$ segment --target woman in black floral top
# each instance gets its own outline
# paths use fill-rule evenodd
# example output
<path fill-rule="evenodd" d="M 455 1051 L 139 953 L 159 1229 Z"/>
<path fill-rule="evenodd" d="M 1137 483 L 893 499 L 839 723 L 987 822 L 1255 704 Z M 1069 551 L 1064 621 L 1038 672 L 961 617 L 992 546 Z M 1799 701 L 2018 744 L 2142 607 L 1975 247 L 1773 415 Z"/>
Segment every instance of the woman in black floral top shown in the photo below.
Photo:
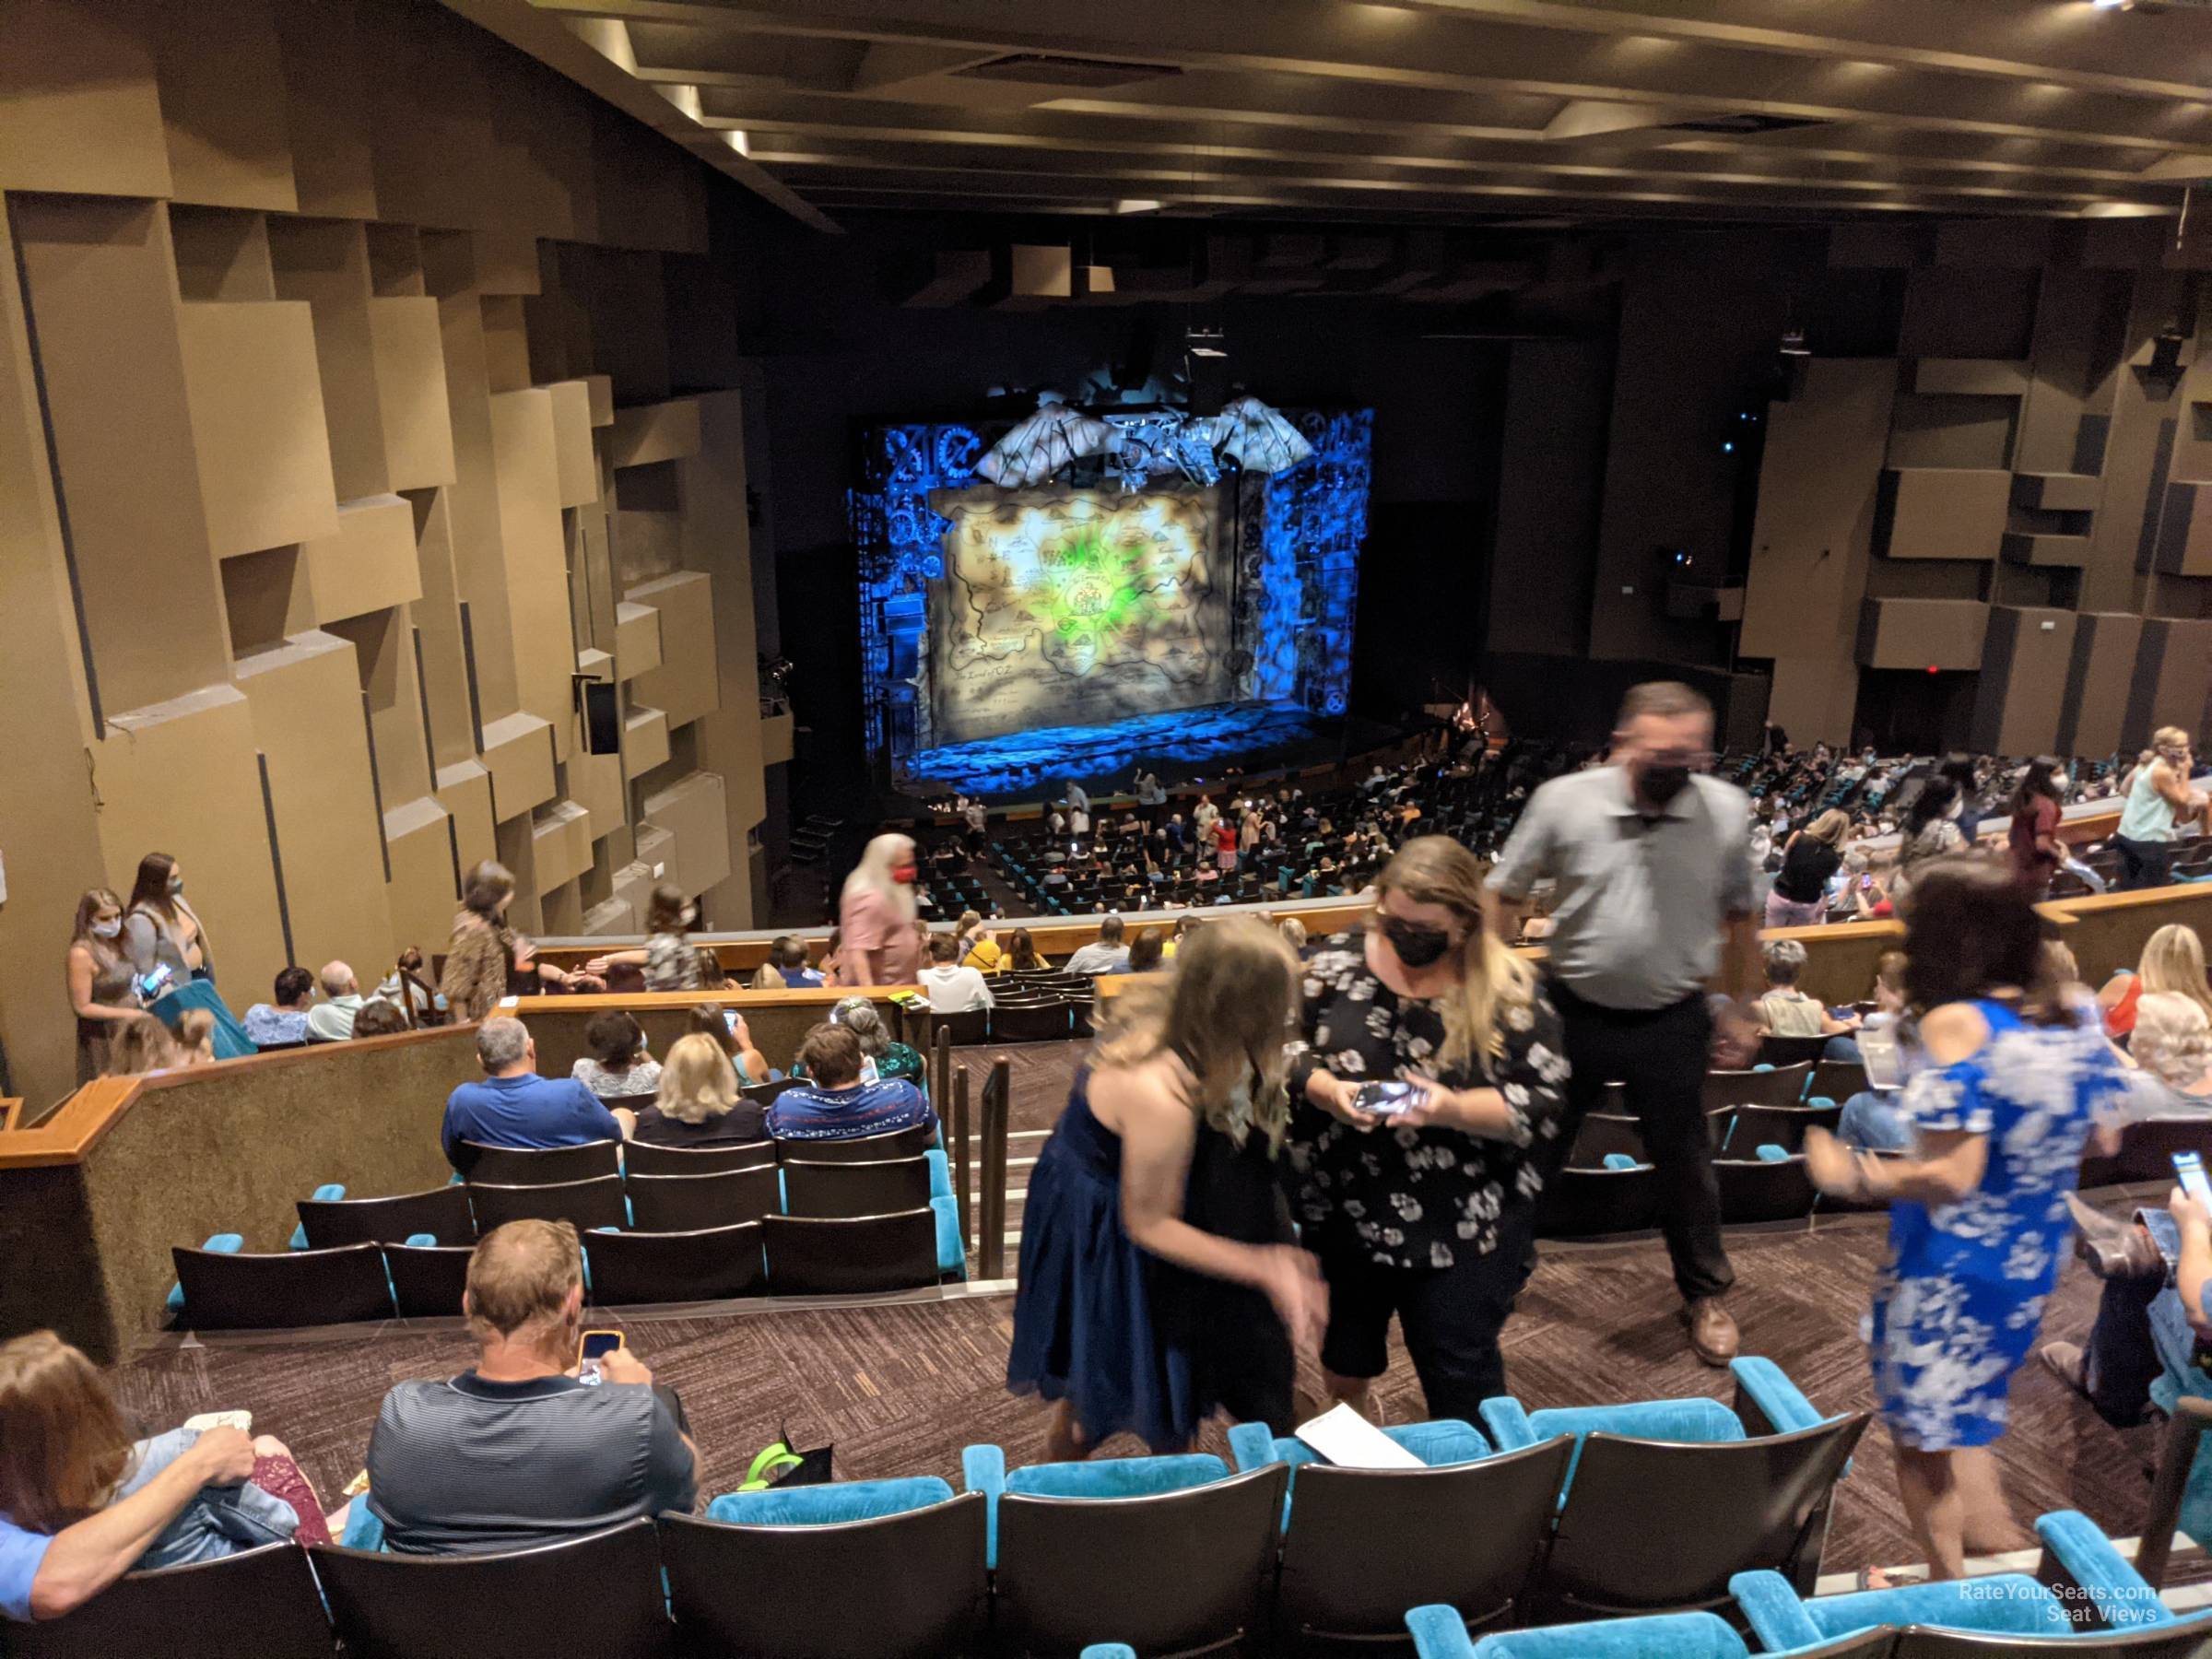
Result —
<path fill-rule="evenodd" d="M 1377 912 L 1364 928 L 1331 938 L 1304 965 L 1302 1029 L 1289 1080 L 1297 1108 L 1288 1143 L 1293 1205 L 1330 1287 L 1329 1323 L 1321 1359 L 1332 1395 L 1363 1406 L 1370 1382 L 1385 1369 L 1388 1324 L 1397 1314 L 1432 1418 L 1475 1419 L 1480 1400 L 1505 1392 L 1499 1335 L 1526 1274 L 1542 1162 L 1530 1151 L 1559 1135 L 1567 1074 L 1558 1018 L 1532 971 L 1485 930 L 1480 903 L 1481 867 L 1465 846 L 1444 836 L 1410 840 L 1376 879 Z M 1394 1079 L 1414 1085 L 1407 1109 L 1383 1117 L 1355 1103 L 1360 1085 Z"/>

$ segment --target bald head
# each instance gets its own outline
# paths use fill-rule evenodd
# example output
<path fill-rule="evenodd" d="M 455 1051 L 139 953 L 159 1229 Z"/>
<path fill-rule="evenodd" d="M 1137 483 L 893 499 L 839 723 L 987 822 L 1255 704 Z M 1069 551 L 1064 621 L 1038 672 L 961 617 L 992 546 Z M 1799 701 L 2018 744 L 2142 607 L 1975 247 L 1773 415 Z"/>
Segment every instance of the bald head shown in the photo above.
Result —
<path fill-rule="evenodd" d="M 322 991 L 326 996 L 334 998 L 355 994 L 358 988 L 354 972 L 348 965 L 341 960 L 332 960 L 321 969 L 318 978 Z"/>

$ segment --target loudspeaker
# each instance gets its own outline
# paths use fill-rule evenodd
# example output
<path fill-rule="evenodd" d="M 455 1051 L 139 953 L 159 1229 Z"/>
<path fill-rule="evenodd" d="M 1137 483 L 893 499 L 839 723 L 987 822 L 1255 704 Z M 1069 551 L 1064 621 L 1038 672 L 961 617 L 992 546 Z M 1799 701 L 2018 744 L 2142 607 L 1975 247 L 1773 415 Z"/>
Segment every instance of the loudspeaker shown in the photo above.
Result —
<path fill-rule="evenodd" d="M 578 679 L 578 685 L 582 720 L 584 753 L 595 756 L 619 753 L 621 724 L 615 684 L 606 681 Z"/>

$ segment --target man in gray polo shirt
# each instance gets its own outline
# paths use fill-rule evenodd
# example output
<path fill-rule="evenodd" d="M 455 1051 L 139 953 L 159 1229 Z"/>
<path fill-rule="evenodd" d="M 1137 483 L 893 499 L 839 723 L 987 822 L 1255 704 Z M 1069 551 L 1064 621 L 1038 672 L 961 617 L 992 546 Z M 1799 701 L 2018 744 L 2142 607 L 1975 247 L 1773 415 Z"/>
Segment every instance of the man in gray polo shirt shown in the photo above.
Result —
<path fill-rule="evenodd" d="M 685 1430 L 679 1403 L 625 1347 L 599 1360 L 603 1382 L 589 1386 L 575 1376 L 582 1305 L 581 1258 L 576 1230 L 567 1223 L 521 1219 L 498 1228 L 476 1245 L 462 1308 L 481 1350 L 476 1368 L 449 1380 L 402 1382 L 388 1393 L 374 1428 L 367 1460 L 370 1508 L 384 1524 L 386 1547 L 402 1554 L 490 1553 L 556 1543 L 666 1510 L 689 1512 L 695 1501 L 695 1448 Z"/>
<path fill-rule="evenodd" d="M 1487 883 L 1494 926 L 1511 943 L 1532 887 L 1547 877 L 1557 884 L 1548 948 L 1553 1000 L 1563 1019 L 1566 1053 L 1572 1067 L 1567 1119 L 1555 1144 L 1562 1159 L 1583 1118 L 1612 1082 L 1620 1082 L 1657 1174 L 1660 1213 L 1694 1351 L 1709 1364 L 1726 1365 L 1740 1346 L 1735 1325 L 1720 1300 L 1735 1277 L 1721 1240 L 1719 1200 L 1702 1102 L 1702 1079 L 1711 1058 L 1726 1066 L 1747 1065 L 1759 1040 L 1754 1023 L 1726 1004 L 1716 1017 L 1707 996 L 1716 981 L 1739 995 L 1755 990 L 1759 959 L 1747 853 L 1750 802 L 1741 791 L 1708 775 L 1713 722 L 1709 702 L 1687 686 L 1657 681 L 1634 688 L 1623 702 L 1610 764 L 1546 782 L 1532 796 Z"/>

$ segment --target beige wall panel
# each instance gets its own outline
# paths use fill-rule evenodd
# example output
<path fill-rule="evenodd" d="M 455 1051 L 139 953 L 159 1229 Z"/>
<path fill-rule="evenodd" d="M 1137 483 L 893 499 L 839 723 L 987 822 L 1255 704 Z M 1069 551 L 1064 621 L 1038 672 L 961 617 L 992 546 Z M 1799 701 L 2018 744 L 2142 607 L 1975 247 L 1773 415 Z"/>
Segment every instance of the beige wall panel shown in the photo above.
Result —
<path fill-rule="evenodd" d="M 619 495 L 628 496 L 629 506 L 620 504 L 610 517 L 611 553 L 618 584 L 629 590 L 686 569 L 683 515 L 678 509 L 678 493 L 671 484 L 673 463 L 653 467 L 626 469 L 613 473 Z M 668 501 L 666 506 L 643 511 L 633 504 L 647 495 Z"/>
<path fill-rule="evenodd" d="M 206 535 L 165 211 L 156 203 L 18 197 L 11 206 L 40 354 L 53 446 L 102 708 L 111 712 L 160 702 L 227 677 L 228 659 L 221 587 Z"/>
<path fill-rule="evenodd" d="M 1838 746 L 1850 742 L 1859 677 L 1858 665 L 1825 654 L 1818 656 L 1776 656 L 1766 718 L 1781 726 L 1800 747 L 1822 740 Z"/>
<path fill-rule="evenodd" d="M 2099 476 L 2066 473 L 2032 473 L 2024 471 L 2016 475 L 2015 500 L 2020 506 L 2052 512 L 2094 512 L 2100 502 L 2103 480 Z"/>
<path fill-rule="evenodd" d="M 303 965 L 314 970 L 332 959 L 347 960 L 366 983 L 384 976 L 394 953 L 392 924 L 383 878 L 383 850 L 356 654 L 349 641 L 318 630 L 240 662 L 236 680 L 252 709 L 253 735 L 266 763 L 279 851 L 286 855 L 284 888 L 294 950 Z"/>
<path fill-rule="evenodd" d="M 2081 462 L 2077 452 L 2082 416 L 2111 409 L 2116 340 L 2106 339 L 2114 308 L 2124 300 L 2126 276 L 2107 271 L 2054 267 L 2043 273 L 2032 347 L 2032 379 L 2020 409 L 2014 464 L 2024 472 L 2068 474 Z M 2097 504 L 2094 491 L 2079 508 L 2046 498 L 2043 505 L 2059 510 L 2089 510 Z"/>
<path fill-rule="evenodd" d="M 159 5 L 159 31 L 157 45 L 160 100 L 172 177 L 171 195 L 178 201 L 288 212 L 297 211 L 287 116 L 288 97 L 274 18 L 274 0 L 225 0 L 219 5 Z"/>
<path fill-rule="evenodd" d="M 2185 576 L 2212 575 L 2212 484 L 2191 482 L 2170 482 L 2165 491 L 2153 559 L 2154 568 L 2165 574 Z"/>
<path fill-rule="evenodd" d="M 2128 748 L 2147 745 L 2154 729 L 2172 724 L 2194 733 L 2199 725 L 2212 683 L 2212 621 L 2154 618 L 2145 620 L 2131 682 L 2126 717 L 2121 732 L 2121 744 Z"/>
<path fill-rule="evenodd" d="M 642 931 L 641 918 L 633 907 L 620 900 L 610 898 L 590 907 L 584 912 L 582 931 L 584 936 L 618 936 Z"/>
<path fill-rule="evenodd" d="M 233 657 L 277 646 L 290 635 L 313 629 L 317 623 L 309 571 L 300 545 L 296 544 L 223 559 L 220 571 Z"/>
<path fill-rule="evenodd" d="M 763 765 L 771 765 L 791 761 L 794 753 L 794 718 L 788 711 L 780 714 L 763 715 L 759 720 Z"/>
<path fill-rule="evenodd" d="M 520 299 L 481 294 L 479 299 L 485 335 L 488 382 L 490 392 L 497 394 L 525 389 L 534 384 L 529 361 L 526 323 Z"/>
<path fill-rule="evenodd" d="M 615 418 L 611 375 L 603 373 L 594 373 L 582 376 L 589 396 L 592 425 L 596 428 L 613 426 Z"/>
<path fill-rule="evenodd" d="M 324 421 L 312 324 L 307 304 L 280 300 L 270 304 L 187 303 L 179 306 L 179 324 L 208 535 L 218 557 L 256 551 L 336 532 L 335 481 Z"/>
<path fill-rule="evenodd" d="M 2142 581 L 2137 571 L 2138 546 L 2159 465 L 2162 427 L 2180 413 L 2159 384 L 2130 370 L 2113 376 L 2112 419 L 2103 456 L 2101 501 L 2091 526 L 2092 550 L 2082 578 L 2077 606 L 2084 612 L 2140 611 Z M 2132 357 L 2183 311 L 2184 278 L 2174 273 L 2151 270 L 2138 273 L 2120 348 L 2123 358 Z"/>
<path fill-rule="evenodd" d="M 660 614 L 653 606 L 627 600 L 618 601 L 616 606 L 615 653 L 618 678 L 630 681 L 660 665 L 662 658 Z"/>
<path fill-rule="evenodd" d="M 372 149 L 369 135 L 370 116 L 359 6 L 352 0 L 278 0 L 276 19 L 287 99 L 288 129 L 300 212 L 369 220 L 377 217 Z"/>
<path fill-rule="evenodd" d="M 699 410 L 696 400 L 687 398 L 616 409 L 609 451 L 616 467 L 644 465 L 697 453 L 700 445 Z"/>
<path fill-rule="evenodd" d="M 663 710 L 631 702 L 626 712 L 622 753 L 620 758 L 626 777 L 633 781 L 666 762 L 669 757 L 668 722 Z"/>
<path fill-rule="evenodd" d="M 2030 365 L 2025 361 L 1994 359 L 1924 358 L 1918 359 L 1914 367 L 1912 390 L 1921 394 L 1936 394 L 2018 397 L 2026 394 L 2029 388 Z"/>
<path fill-rule="evenodd" d="M 475 759 L 477 748 L 458 603 L 458 587 L 452 546 L 448 489 L 415 491 L 408 498 L 414 512 L 418 565 L 424 597 L 412 608 L 421 663 L 422 697 L 426 700 L 436 765 L 444 766 Z"/>
<path fill-rule="evenodd" d="M 527 229 L 506 226 L 479 229 L 475 234 L 478 293 L 488 296 L 520 297 L 538 294 L 541 284 L 539 256 L 535 234 Z"/>
<path fill-rule="evenodd" d="M 2065 609 L 1993 606 L 1972 719 L 1972 746 L 1986 752 L 2012 756 L 2051 752 L 2056 746 L 2077 624 L 2076 614 Z"/>
<path fill-rule="evenodd" d="M 1875 522 L 1878 481 L 1898 371 L 1894 362 L 1878 359 L 1814 359 L 1806 364 L 1803 390 L 1791 401 L 1770 404 L 1740 647 L 1744 654 L 1777 656 L 1818 651 L 1846 663 Z"/>
<path fill-rule="evenodd" d="M 572 800 L 561 800 L 535 813 L 531 828 L 537 882 L 541 892 L 575 880 L 591 867 L 592 818 L 587 809 Z"/>
<path fill-rule="evenodd" d="M 229 1000 L 241 1006 L 262 996 L 286 961 L 273 862 L 264 807 L 253 709 L 238 688 L 226 684 L 110 719 L 109 737 L 93 747 L 93 782 L 100 806 L 98 835 L 111 886 L 127 893 L 139 861 L 148 852 L 168 852 L 179 861 L 193 905 L 207 929 L 218 980 Z M 312 844 L 295 854 L 312 863 Z"/>
<path fill-rule="evenodd" d="M 633 694 L 666 713 L 671 732 L 720 706 L 713 588 L 712 578 L 700 571 L 681 571 L 632 589 L 626 596 L 633 602 L 652 605 L 660 614 L 662 665 L 635 679 Z"/>
<path fill-rule="evenodd" d="M 2002 538 L 2001 556 L 2008 562 L 2038 567 L 2079 567 L 2087 563 L 2091 544 L 2088 535 L 2056 535 L 2007 532 Z"/>
<path fill-rule="evenodd" d="M 549 724 L 528 712 L 518 712 L 484 724 L 483 761 L 492 779 L 492 809 L 495 822 L 505 823 L 554 797 L 556 767 Z"/>
<path fill-rule="evenodd" d="M 731 863 L 723 779 L 712 773 L 696 771 L 647 795 L 641 805 L 641 821 L 675 837 L 672 852 L 662 855 L 673 872 L 664 878 L 676 881 L 688 895 L 704 893 L 729 877 Z"/>
<path fill-rule="evenodd" d="M 432 761 L 427 747 L 416 665 L 410 606 L 402 606 L 324 625 L 325 630 L 349 641 L 356 650 L 360 685 L 368 706 L 380 794 L 389 817 L 393 803 L 426 798 L 432 784 Z"/>
<path fill-rule="evenodd" d="M 499 489 L 494 460 L 489 393 L 479 302 L 472 296 L 439 300 L 441 332 L 455 466 L 454 483 L 443 494 L 458 601 L 470 606 L 476 680 L 486 719 L 513 712 L 520 707 L 501 534 Z M 425 238 L 426 256 L 436 240 Z"/>
<path fill-rule="evenodd" d="M 299 555 L 307 567 L 312 610 L 319 625 L 409 603 L 421 597 L 422 588 L 417 555 L 414 509 L 410 502 L 398 495 L 383 495 L 339 504 L 335 535 L 301 542 Z"/>
<path fill-rule="evenodd" d="M 2065 755 L 2107 755 L 2119 746 L 2126 712 L 2129 690 L 2144 624 L 2141 617 L 2129 613 L 2085 612 L 2078 615 L 2063 703 L 2058 746 Z"/>
<path fill-rule="evenodd" d="M 1972 670 L 1980 668 L 1990 606 L 1978 601 L 1910 598 L 1871 598 L 1865 601 L 1857 661 L 1865 667 L 1878 668 Z"/>
<path fill-rule="evenodd" d="M 480 221 L 481 168 L 453 166 L 455 158 L 482 159 L 491 148 L 493 86 L 484 72 L 484 37 L 435 9 L 382 5 L 364 14 L 363 55 L 371 76 L 371 138 L 379 211 L 387 219 L 440 227 L 465 227 Z"/>
<path fill-rule="evenodd" d="M 676 854 L 676 838 L 671 830 L 641 821 L 637 827 L 635 837 L 635 868 L 643 872 L 646 892 L 640 894 L 635 901 L 643 914 L 651 883 L 671 878 Z"/>
<path fill-rule="evenodd" d="M 598 468 L 593 442 L 589 388 L 580 380 L 559 381 L 544 388 L 552 398 L 559 481 L 559 505 L 575 508 L 599 500 Z"/>
<path fill-rule="evenodd" d="M 653 856 L 665 850 L 668 839 L 665 832 L 646 828 L 638 834 L 638 858 L 615 870 L 610 885 L 612 896 L 618 901 L 629 905 L 639 919 L 640 931 L 649 912 L 651 889 L 659 878 L 653 874 Z"/>
<path fill-rule="evenodd" d="M 168 212 L 180 296 L 186 300 L 268 301 L 276 298 L 265 213 L 172 204 Z"/>
<path fill-rule="evenodd" d="M 453 841 L 448 812 L 432 797 L 420 797 L 401 803 L 385 814 L 384 828 L 392 871 L 388 898 L 394 943 L 400 949 L 413 944 L 422 949 L 426 960 L 441 950 L 460 905 L 453 858 Z"/>
<path fill-rule="evenodd" d="M 2006 470 L 1908 467 L 1892 469 L 1893 508 L 1888 540 L 1883 551 L 1891 559 L 1996 559 L 2007 524 L 2012 476 Z"/>
<path fill-rule="evenodd" d="M 368 312 L 384 454 L 394 489 L 415 489 L 450 484 L 454 478 L 454 452 L 436 301 L 421 296 L 371 298 Z"/>
<path fill-rule="evenodd" d="M 333 477 L 339 500 L 382 494 L 394 488 L 384 451 L 384 432 L 369 312 L 373 288 L 364 227 L 355 221 L 277 218 L 268 227 L 277 298 L 308 302 L 311 311 Z"/>
<path fill-rule="evenodd" d="M 165 197 L 171 194 L 171 179 L 147 15 L 142 6 L 113 0 L 6 0 L 0 16 L 0 190 L 68 192 L 92 195 Z"/>
<path fill-rule="evenodd" d="M 494 855 L 496 843 L 491 774 L 483 763 L 472 760 L 439 768 L 435 795 L 452 816 L 463 878 L 474 865 Z"/>
<path fill-rule="evenodd" d="M 622 754 L 594 755 L 586 754 L 579 743 L 564 766 L 567 794 L 590 814 L 594 837 L 604 837 L 621 826 L 627 819 Z"/>
<path fill-rule="evenodd" d="M 535 389 L 494 394 L 490 400 L 498 499 L 520 706 L 553 728 L 556 759 L 567 759 L 573 704 L 571 683 L 576 650 L 569 607 L 567 559 L 558 498 L 558 465 L 551 394 Z"/>

